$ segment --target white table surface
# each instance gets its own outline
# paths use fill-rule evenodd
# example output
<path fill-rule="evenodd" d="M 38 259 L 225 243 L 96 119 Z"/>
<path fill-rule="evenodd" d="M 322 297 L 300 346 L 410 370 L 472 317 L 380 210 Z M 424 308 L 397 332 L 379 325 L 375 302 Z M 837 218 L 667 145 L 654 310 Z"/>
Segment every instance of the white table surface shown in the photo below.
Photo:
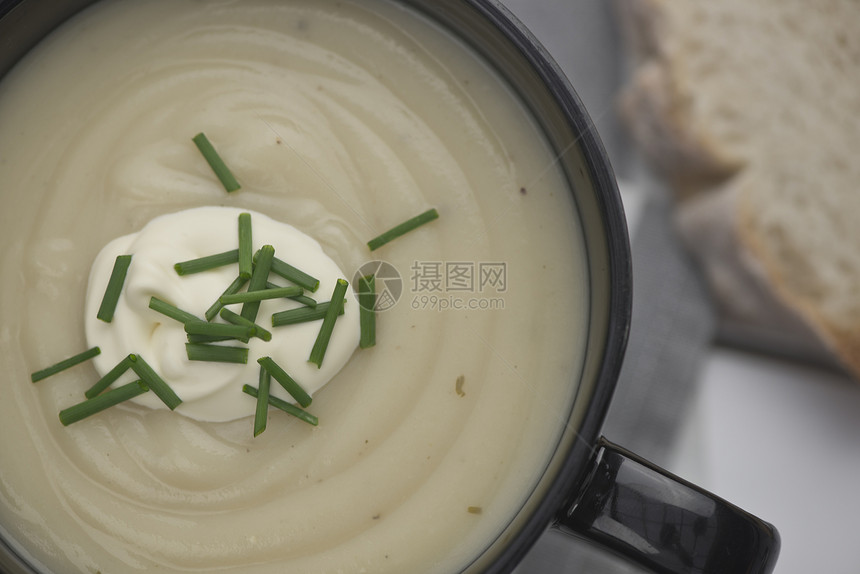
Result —
<path fill-rule="evenodd" d="M 823 570 L 829 574 L 855 574 L 860 571 L 860 547 L 856 517 L 860 516 L 860 497 L 856 488 L 860 482 L 860 385 L 841 374 L 750 353 L 715 347 L 708 356 L 698 382 L 697 396 L 684 424 L 671 470 L 776 525 L 783 539 L 776 574 L 807 574 Z"/>

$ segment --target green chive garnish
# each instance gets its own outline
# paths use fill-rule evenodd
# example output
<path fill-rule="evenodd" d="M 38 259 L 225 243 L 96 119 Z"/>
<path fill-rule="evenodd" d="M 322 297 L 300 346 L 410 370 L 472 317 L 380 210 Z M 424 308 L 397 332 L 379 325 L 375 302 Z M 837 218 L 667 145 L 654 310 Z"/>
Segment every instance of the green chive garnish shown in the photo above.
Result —
<path fill-rule="evenodd" d="M 265 431 L 267 425 L 268 405 L 271 376 L 267 370 L 261 367 L 259 374 L 259 383 L 254 424 L 254 437 L 258 436 Z"/>
<path fill-rule="evenodd" d="M 190 335 L 200 335 L 218 337 L 225 337 L 229 339 L 236 339 L 246 343 L 254 333 L 251 327 L 220 323 L 212 323 L 201 321 L 194 321 L 185 324 L 185 332 Z"/>
<path fill-rule="evenodd" d="M 60 421 L 65 427 L 97 413 L 101 411 L 142 394 L 149 390 L 146 384 L 141 381 L 136 381 L 111 390 L 65 409 L 60 411 L 59 416 Z"/>
<path fill-rule="evenodd" d="M 311 307 L 316 307 L 317 301 L 313 299 L 302 294 L 297 295 L 288 295 L 286 298 L 296 301 L 306 306 Z M 269 282 L 267 282 L 266 289 L 278 289 L 282 288 L 282 286 Z"/>
<path fill-rule="evenodd" d="M 302 287 L 311 292 L 315 292 L 319 286 L 319 280 L 312 276 L 277 258 L 273 258 L 271 265 L 271 272 L 272 272 L 293 283 Z"/>
<path fill-rule="evenodd" d="M 233 294 L 237 292 L 247 283 L 249 279 L 239 276 L 224 291 L 221 296 Z M 220 296 L 218 301 L 217 299 L 204 314 L 207 321 L 212 321 L 219 313 L 223 306 L 220 302 Z"/>
<path fill-rule="evenodd" d="M 132 257 L 132 255 L 121 255 L 116 257 L 114 266 L 111 274 L 102 300 L 97 314 L 97 318 L 103 321 L 111 323 L 123 286 Z"/>
<path fill-rule="evenodd" d="M 235 263 L 239 262 L 240 251 L 237 249 L 225 252 L 202 257 L 177 263 L 174 266 L 176 273 L 181 276 L 203 272 Z"/>
<path fill-rule="evenodd" d="M 272 314 L 272 326 L 277 327 L 307 322 L 324 319 L 331 302 L 324 302 L 318 304 L 315 308 L 309 307 L 301 307 Z M 344 308 L 342 304 L 338 313 L 341 316 L 344 312 Z"/>
<path fill-rule="evenodd" d="M 105 390 L 131 367 L 132 361 L 131 354 L 123 359 L 112 369 L 84 393 L 87 398 L 93 398 L 97 396 Z"/>
<path fill-rule="evenodd" d="M 262 327 L 253 322 L 249 321 L 240 315 L 224 307 L 220 312 L 220 316 L 226 321 L 235 325 L 243 326 L 253 330 L 253 336 L 254 336 L 264 341 L 270 341 L 272 337 L 271 333 Z"/>
<path fill-rule="evenodd" d="M 269 356 L 259 358 L 258 362 L 275 380 L 279 382 L 284 389 L 303 407 L 311 405 L 312 399 L 302 387 L 295 381 L 273 360 Z"/>
<path fill-rule="evenodd" d="M 238 252 L 239 274 L 242 277 L 250 278 L 253 270 L 252 230 L 251 223 L 251 217 L 250 213 L 241 213 L 238 217 L 238 232 L 239 248 Z"/>
<path fill-rule="evenodd" d="M 393 240 L 415 229 L 420 226 L 436 219 L 439 217 L 437 210 L 433 208 L 402 223 L 371 240 L 367 244 L 370 250 L 372 251 Z"/>
<path fill-rule="evenodd" d="M 376 317 L 375 308 L 376 302 L 375 279 L 374 275 L 360 277 L 358 284 L 358 291 L 360 326 L 360 348 L 368 348 L 374 346 L 376 339 L 375 335 Z"/>
<path fill-rule="evenodd" d="M 174 392 L 167 383 L 163 380 L 141 356 L 132 354 L 130 356 L 132 369 L 141 379 L 162 401 L 170 410 L 174 410 L 182 401 Z"/>
<path fill-rule="evenodd" d="M 243 338 L 237 339 L 237 337 L 231 336 L 219 336 L 211 335 L 191 334 L 187 334 L 187 341 L 189 343 L 202 344 L 209 343 L 240 340 L 238 341 L 246 343 L 249 342 Z"/>
<path fill-rule="evenodd" d="M 232 173 L 220 157 L 204 133 L 199 133 L 192 139 L 195 144 L 225 188 L 226 192 L 232 192 L 240 189 L 240 185 Z"/>
<path fill-rule="evenodd" d="M 100 347 L 94 347 L 83 352 L 68 358 L 44 369 L 35 372 L 31 374 L 31 381 L 34 383 L 88 360 L 100 354 Z"/>
<path fill-rule="evenodd" d="M 225 295 L 219 298 L 222 305 L 229 305 L 239 303 L 260 302 L 258 301 L 280 298 L 284 298 L 302 294 L 304 290 L 298 286 L 290 286 L 288 287 L 282 287 L 271 289 L 264 289 L 257 291 L 251 291 L 229 295 Z"/>
<path fill-rule="evenodd" d="M 212 345 L 210 344 L 186 343 L 186 350 L 188 359 L 194 361 L 235 363 L 240 364 L 247 364 L 249 348 Z"/>
<path fill-rule="evenodd" d="M 308 423 L 314 426 L 318 426 L 318 418 L 304 410 L 275 396 L 269 395 L 268 400 L 268 404 Z M 258 390 L 248 385 L 244 385 L 242 391 L 253 397 L 258 397 Z"/>
<path fill-rule="evenodd" d="M 327 310 L 315 342 L 309 357 L 308 361 L 316 364 L 320 369 L 340 310 L 343 305 L 343 298 L 349 283 L 343 279 L 338 279 L 331 298 L 331 303 Z"/>
<path fill-rule="evenodd" d="M 272 260 L 274 256 L 274 248 L 270 245 L 265 245 L 259 250 L 253 273 L 249 281 L 248 292 L 261 291 L 265 291 Z M 245 302 L 240 314 L 250 321 L 255 322 L 260 305 L 260 300 Z"/>
<path fill-rule="evenodd" d="M 304 295 L 298 295 L 300 296 L 287 297 L 307 307 L 314 308 L 317 306 L 317 301 L 311 298 Z"/>
<path fill-rule="evenodd" d="M 192 314 L 182 310 L 153 296 L 150 298 L 149 307 L 150 308 L 170 318 L 182 323 L 195 322 L 200 322 L 199 318 Z"/>

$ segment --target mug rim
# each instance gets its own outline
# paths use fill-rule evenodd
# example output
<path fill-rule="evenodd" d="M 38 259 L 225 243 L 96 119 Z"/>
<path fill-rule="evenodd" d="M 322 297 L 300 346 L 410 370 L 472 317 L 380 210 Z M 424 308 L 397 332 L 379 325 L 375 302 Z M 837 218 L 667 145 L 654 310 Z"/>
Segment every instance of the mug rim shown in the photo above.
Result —
<path fill-rule="evenodd" d="M 529 517 L 484 572 L 496 574 L 508 572 L 518 564 L 559 513 L 571 504 L 586 477 L 619 376 L 629 334 L 632 311 L 632 261 L 626 217 L 611 162 L 597 131 L 579 95 L 558 64 L 528 28 L 499 0 L 461 0 L 474 9 L 519 50 L 534 72 L 538 74 L 544 87 L 549 90 L 555 103 L 578 137 L 577 146 L 582 154 L 603 220 L 607 253 L 608 299 L 607 331 L 604 341 L 600 368 L 591 382 L 592 392 L 586 403 L 584 417 L 576 433 L 581 440 L 575 441 L 565 454 L 565 460 Z"/>

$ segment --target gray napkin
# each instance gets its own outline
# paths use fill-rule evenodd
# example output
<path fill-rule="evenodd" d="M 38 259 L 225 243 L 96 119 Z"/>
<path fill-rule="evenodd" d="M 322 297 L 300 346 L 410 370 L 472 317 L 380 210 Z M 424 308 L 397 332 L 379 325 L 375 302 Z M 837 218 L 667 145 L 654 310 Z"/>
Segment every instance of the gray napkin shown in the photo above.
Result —
<path fill-rule="evenodd" d="M 605 436 L 660 465 L 666 465 L 677 437 L 678 427 L 692 399 L 701 362 L 708 351 L 715 335 L 717 322 L 704 279 L 678 240 L 673 221 L 673 202 L 659 186 L 647 185 L 641 191 L 649 194 L 639 220 L 631 236 L 633 259 L 633 310 L 630 337 L 620 377 L 604 428 Z"/>

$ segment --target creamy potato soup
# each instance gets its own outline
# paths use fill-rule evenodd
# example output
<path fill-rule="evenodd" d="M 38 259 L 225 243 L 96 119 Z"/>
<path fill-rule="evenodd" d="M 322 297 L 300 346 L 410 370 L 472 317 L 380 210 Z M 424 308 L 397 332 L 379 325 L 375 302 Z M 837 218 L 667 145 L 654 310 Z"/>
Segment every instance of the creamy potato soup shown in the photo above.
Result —
<path fill-rule="evenodd" d="M 100 2 L 53 33 L 0 81 L 0 274 L 3 278 L 0 330 L 0 528 L 4 537 L 46 572 L 411 573 L 452 573 L 468 565 L 509 523 L 541 475 L 565 425 L 581 368 L 588 302 L 581 228 L 565 178 L 531 115 L 490 66 L 438 25 L 394 3 L 374 0 L 123 0 Z M 326 302 L 339 272 L 352 285 L 357 270 L 377 269 L 376 345 L 358 348 L 358 321 L 345 313 L 332 336 L 334 368 L 312 385 L 315 425 L 270 408 L 266 431 L 254 437 L 254 399 L 242 392 L 242 384 L 258 385 L 255 367 L 218 384 L 250 410 L 194 415 L 198 378 L 158 366 L 184 402 L 174 411 L 146 401 L 127 401 L 64 427 L 57 413 L 84 400 L 84 393 L 112 364 L 102 355 L 33 384 L 30 374 L 93 346 L 87 289 L 105 290 L 93 265 L 103 248 L 165 216 L 209 229 L 212 253 L 236 247 L 233 219 L 241 211 L 256 214 L 261 242 L 319 261 L 332 275 L 313 297 Z M 133 258 L 134 286 L 121 295 L 138 306 L 175 278 L 161 268 L 151 278 Z M 242 185 L 227 193 L 191 140 L 202 131 Z M 433 207 L 440 217 L 372 251 L 367 240 Z M 141 353 L 139 338 L 126 337 L 118 309 L 114 353 Z M 180 262 L 190 250 L 181 232 L 164 247 Z M 147 352 L 152 365 L 167 361 L 155 344 Z M 278 342 L 308 351 L 313 338 Z M 141 248 L 128 240 L 109 253 Z M 252 367 L 264 351 L 250 344 Z M 358 308 L 350 292 L 344 309 Z"/>

